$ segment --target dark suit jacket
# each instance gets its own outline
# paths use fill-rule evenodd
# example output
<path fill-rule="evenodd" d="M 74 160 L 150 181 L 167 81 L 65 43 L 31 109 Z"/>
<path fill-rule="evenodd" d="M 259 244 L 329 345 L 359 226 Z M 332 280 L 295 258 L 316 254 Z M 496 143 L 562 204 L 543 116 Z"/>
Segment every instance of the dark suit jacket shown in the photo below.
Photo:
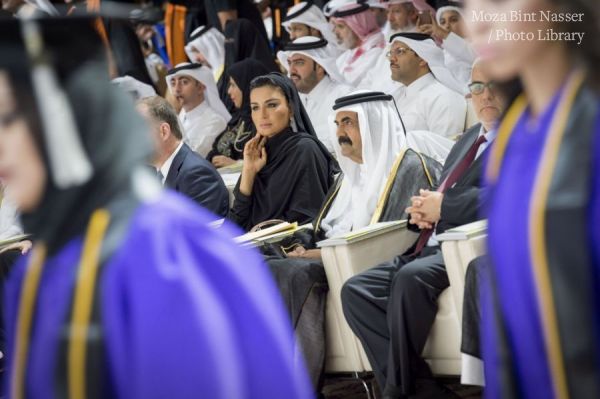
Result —
<path fill-rule="evenodd" d="M 205 208 L 222 217 L 226 217 L 228 213 L 229 203 L 229 195 L 227 190 L 221 177 L 212 164 L 196 153 L 184 143 L 175 157 L 165 180 L 165 186 L 173 189 L 187 196 Z"/>
<path fill-rule="evenodd" d="M 492 146 L 488 146 L 484 152 L 476 159 L 458 180 L 454 186 L 446 190 L 442 203 L 441 212 L 441 219 L 437 225 L 436 232 L 439 234 L 448 229 L 479 220 L 481 218 L 480 211 L 482 208 L 481 200 L 485 198 L 482 194 L 482 187 L 483 165 L 485 154 Z M 477 124 L 465 132 L 451 150 L 444 165 L 438 185 L 445 179 L 454 168 L 458 166 L 478 137 L 481 128 L 481 124 Z"/>

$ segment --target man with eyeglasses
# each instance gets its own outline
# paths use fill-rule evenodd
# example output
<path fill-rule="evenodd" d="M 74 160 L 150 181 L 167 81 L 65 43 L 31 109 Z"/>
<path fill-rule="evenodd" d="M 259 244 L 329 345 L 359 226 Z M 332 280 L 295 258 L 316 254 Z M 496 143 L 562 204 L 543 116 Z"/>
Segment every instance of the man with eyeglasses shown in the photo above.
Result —
<path fill-rule="evenodd" d="M 403 33 L 392 36 L 387 55 L 389 60 L 392 79 L 404 86 L 399 94 L 395 96 L 402 117 L 408 131 L 415 130 L 424 130 L 433 132 L 446 137 L 451 137 L 462 132 L 465 128 L 467 107 L 465 99 L 466 87 L 455 79 L 450 71 L 445 67 L 443 51 L 437 46 L 431 36 L 418 33 Z"/>
<path fill-rule="evenodd" d="M 328 117 L 336 99 L 344 96 L 352 91 L 352 87 L 346 84 L 344 79 L 338 71 L 335 59 L 328 50 L 329 46 L 326 40 L 310 36 L 297 39 L 286 46 L 284 51 L 278 52 L 277 56 L 282 66 L 287 69 L 290 77 L 298 91 L 304 107 L 308 114 L 315 131 L 319 139 L 331 153 L 334 153 L 334 148 L 329 135 Z"/>
<path fill-rule="evenodd" d="M 481 178 L 483 167 L 484 153 L 494 139 L 495 121 L 499 118 L 503 105 L 500 97 L 496 96 L 478 63 L 474 68 L 471 87 L 475 110 L 482 123 L 474 126 L 465 132 L 451 150 L 446 161 L 436 190 L 420 190 L 420 194 L 411 198 L 411 205 L 405 210 L 410 216 L 409 222 L 420 229 L 419 238 L 413 248 L 390 261 L 379 265 L 349 279 L 342 288 L 341 296 L 344 313 L 349 325 L 362 342 L 385 399 L 410 397 L 429 398 L 458 398 L 435 380 L 430 369 L 421 355 L 437 313 L 437 298 L 449 286 L 449 282 L 440 246 L 434 236 L 452 228 L 478 220 L 483 198 Z"/>

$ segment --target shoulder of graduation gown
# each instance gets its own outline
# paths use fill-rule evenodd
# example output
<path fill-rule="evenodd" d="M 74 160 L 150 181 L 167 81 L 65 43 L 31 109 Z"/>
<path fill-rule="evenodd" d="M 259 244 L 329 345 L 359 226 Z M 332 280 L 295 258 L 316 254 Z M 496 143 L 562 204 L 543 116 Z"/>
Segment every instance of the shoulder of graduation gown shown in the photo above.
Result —
<path fill-rule="evenodd" d="M 166 192 L 158 202 L 138 206 L 119 246 L 103 267 L 99 279 L 99 305 L 107 372 L 109 396 L 117 398 L 211 398 L 312 398 L 312 392 L 304 368 L 294 368 L 292 332 L 278 293 L 260 255 L 253 250 L 241 248 L 231 239 L 241 233 L 227 223 L 217 230 L 209 226 L 214 217 L 188 200 Z M 14 276 L 9 293 L 9 318 L 16 319 L 16 305 L 24 270 L 23 263 Z M 56 256 L 73 260 L 78 258 L 82 240 L 78 237 L 65 246 Z M 54 291 L 71 292 L 72 278 L 61 273 L 62 281 Z M 53 379 L 55 362 L 50 362 L 50 369 L 41 370 L 48 380 Z M 43 397 L 52 397 L 52 391 L 46 384 Z M 46 310 L 54 309 L 55 303 L 45 302 Z M 34 371 L 39 365 L 29 365 Z"/>
<path fill-rule="evenodd" d="M 550 175 L 547 198 L 537 206 L 544 207 L 544 220 L 538 234 L 543 235 L 548 279 L 548 289 L 519 285 L 519 290 L 543 290 L 554 298 L 555 327 L 560 339 L 560 348 L 569 397 L 577 398 L 598 397 L 600 393 L 600 357 L 597 328 L 597 318 L 600 301 L 600 282 L 597 277 L 600 266 L 600 148 L 600 96 L 592 88 L 591 82 L 584 82 L 577 94 L 572 108 L 568 110 L 564 134 L 557 143 L 557 152 L 554 164 L 545 164 L 551 168 L 543 170 Z M 494 267 L 495 298 L 490 295 L 484 296 L 482 326 L 486 381 L 486 388 L 490 398 L 506 397 L 517 392 L 523 397 L 539 397 L 541 389 L 553 392 L 553 378 L 544 379 L 515 363 L 517 352 L 509 337 L 521 338 L 521 342 L 528 342 L 526 356 L 536 371 L 551 367 L 547 356 L 536 357 L 535 342 L 523 339 L 509 324 L 517 326 L 539 316 L 541 309 L 522 303 L 527 316 L 511 314 L 502 298 L 514 297 L 515 284 L 506 278 L 517 268 L 533 268 L 530 258 L 524 258 L 522 264 L 507 264 L 493 258 Z M 489 244 L 491 250 L 516 250 L 506 241 L 497 240 Z M 538 342 L 544 341 L 544 333 L 536 333 Z M 504 163 L 508 162 L 509 152 L 506 153 Z M 501 215 L 505 218 L 513 215 Z"/>

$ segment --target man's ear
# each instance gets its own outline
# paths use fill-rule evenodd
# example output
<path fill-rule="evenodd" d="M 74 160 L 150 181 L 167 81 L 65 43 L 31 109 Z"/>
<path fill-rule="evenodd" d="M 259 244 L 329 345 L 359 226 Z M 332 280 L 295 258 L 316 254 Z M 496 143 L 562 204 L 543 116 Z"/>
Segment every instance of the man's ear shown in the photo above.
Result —
<path fill-rule="evenodd" d="M 164 122 L 162 122 L 159 127 L 161 140 L 164 141 L 165 141 L 170 137 L 171 133 L 170 125 L 168 123 Z"/>

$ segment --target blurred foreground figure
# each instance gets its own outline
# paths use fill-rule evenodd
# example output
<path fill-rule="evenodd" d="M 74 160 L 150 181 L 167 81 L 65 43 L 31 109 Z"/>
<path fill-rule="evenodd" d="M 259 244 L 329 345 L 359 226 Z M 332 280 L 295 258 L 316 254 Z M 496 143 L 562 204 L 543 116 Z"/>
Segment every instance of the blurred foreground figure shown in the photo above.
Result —
<path fill-rule="evenodd" d="M 292 334 L 275 288 L 257 253 L 237 247 L 230 238 L 240 233 L 226 224 L 217 230 L 207 224 L 215 218 L 182 196 L 161 191 L 158 183 L 145 172 L 143 164 L 152 152 L 148 130 L 131 105 L 131 101 L 109 84 L 102 48 L 87 19 L 4 22 L 0 27 L 0 79 L 0 172 L 11 187 L 14 202 L 21 208 L 23 227 L 36 238 L 32 254 L 13 271 L 6 288 L 8 389 L 9 398 L 268 398 L 311 398 L 311 391 L 303 369 L 294 369 Z"/>
<path fill-rule="evenodd" d="M 498 130 L 498 138 L 488 161 L 486 177 L 491 193 L 489 210 L 488 250 L 493 266 L 492 280 L 495 291 L 483 288 L 483 350 L 488 398 L 600 398 L 600 279 L 600 105 L 597 68 L 600 55 L 597 1 L 590 0 L 509 0 L 501 2 L 468 0 L 466 16 L 480 11 L 485 14 L 502 15 L 516 9 L 536 16 L 536 22 L 477 22 L 470 25 L 474 45 L 489 67 L 489 72 L 495 80 L 521 79 L 523 90 L 512 103 Z M 542 14 L 556 15 L 560 12 L 575 16 L 576 23 L 548 23 Z M 510 40 L 513 35 L 530 34 L 531 40 Z M 556 34 L 551 41 L 545 39 Z"/>

